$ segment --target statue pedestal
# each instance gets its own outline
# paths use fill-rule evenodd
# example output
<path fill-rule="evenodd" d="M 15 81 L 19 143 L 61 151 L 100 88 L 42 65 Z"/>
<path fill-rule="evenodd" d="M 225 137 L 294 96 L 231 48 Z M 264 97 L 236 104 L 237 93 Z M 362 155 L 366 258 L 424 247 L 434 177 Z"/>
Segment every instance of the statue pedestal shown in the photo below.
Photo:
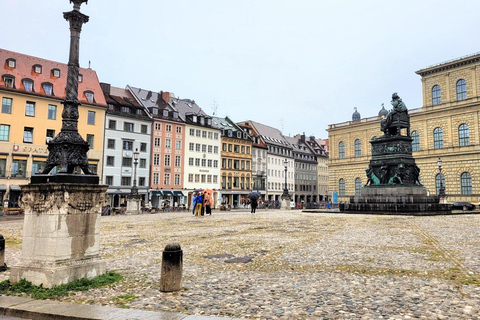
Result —
<path fill-rule="evenodd" d="M 127 201 L 126 214 L 132 215 L 135 214 L 140 214 L 141 208 L 141 196 L 139 195 L 128 195 L 127 197 Z"/>
<path fill-rule="evenodd" d="M 290 205 L 291 199 L 290 195 L 282 195 L 281 198 L 281 209 L 284 210 L 291 210 L 291 206 Z"/>
<path fill-rule="evenodd" d="M 43 287 L 49 288 L 74 281 L 81 278 L 94 278 L 105 273 L 106 267 L 99 254 L 101 209 L 105 201 L 107 186 L 101 185 L 65 183 L 45 183 L 43 184 L 30 184 L 22 187 L 23 195 L 21 201 L 25 212 L 22 249 L 19 265 L 11 267 L 10 282 L 18 282 L 22 277 L 36 285 L 43 284 Z"/>

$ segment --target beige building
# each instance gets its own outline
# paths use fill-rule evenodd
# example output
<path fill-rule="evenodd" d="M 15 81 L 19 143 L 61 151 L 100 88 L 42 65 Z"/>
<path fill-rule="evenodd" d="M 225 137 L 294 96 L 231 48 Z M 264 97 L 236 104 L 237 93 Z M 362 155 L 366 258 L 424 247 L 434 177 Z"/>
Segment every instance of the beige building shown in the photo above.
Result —
<path fill-rule="evenodd" d="M 438 194 L 441 185 L 445 187 L 447 202 L 464 201 L 478 203 L 480 196 L 480 133 L 479 110 L 480 102 L 480 53 L 422 69 L 416 72 L 422 78 L 423 106 L 414 110 L 408 101 L 404 101 L 409 109 L 410 118 L 413 155 L 421 170 L 420 177 L 422 184 L 433 194 Z M 372 138 L 383 134 L 380 130 L 380 120 L 386 115 L 383 108 L 378 116 L 358 119 L 359 114 L 355 113 L 352 121 L 329 125 L 330 160 L 329 165 L 329 187 L 331 192 L 338 192 L 338 201 L 348 201 L 350 196 L 355 195 L 366 182 L 365 172 L 371 157 L 371 146 L 369 142 Z M 440 173 L 438 163 L 439 157 L 442 162 L 442 172 Z"/>

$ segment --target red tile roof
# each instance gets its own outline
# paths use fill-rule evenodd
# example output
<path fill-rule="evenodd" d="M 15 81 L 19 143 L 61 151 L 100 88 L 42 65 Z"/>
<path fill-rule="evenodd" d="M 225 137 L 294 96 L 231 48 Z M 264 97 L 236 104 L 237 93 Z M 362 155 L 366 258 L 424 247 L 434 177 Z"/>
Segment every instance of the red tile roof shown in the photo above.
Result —
<path fill-rule="evenodd" d="M 0 89 L 9 90 L 42 96 L 54 97 L 63 100 L 65 99 L 65 90 L 68 71 L 68 67 L 66 63 L 61 63 L 6 50 L 0 48 Z M 79 72 L 83 77 L 83 81 L 78 83 L 78 99 L 81 103 L 106 106 L 106 102 L 96 73 L 93 69 L 80 68 Z M 3 75 L 9 75 L 15 77 L 15 88 L 6 88 Z M 26 91 L 22 82 L 23 79 L 29 79 L 34 81 L 33 92 Z M 42 87 L 42 83 L 51 83 L 53 86 L 53 95 L 47 95 Z M 88 103 L 84 91 L 92 91 L 94 94 L 94 103 Z M 16 68 L 8 67 L 7 59 L 12 58 L 16 61 Z M 53 77 L 52 69 L 60 69 L 60 78 Z M 40 65 L 42 68 L 41 73 L 34 73 L 33 65 Z"/>

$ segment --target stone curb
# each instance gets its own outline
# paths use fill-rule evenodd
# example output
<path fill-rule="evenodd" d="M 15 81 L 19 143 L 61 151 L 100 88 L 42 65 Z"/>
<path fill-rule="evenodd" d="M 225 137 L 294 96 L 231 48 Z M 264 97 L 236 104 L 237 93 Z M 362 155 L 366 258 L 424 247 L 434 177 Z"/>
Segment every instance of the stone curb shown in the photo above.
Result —
<path fill-rule="evenodd" d="M 86 305 L 46 300 L 40 300 L 11 296 L 0 296 L 0 317 L 5 316 L 24 318 L 34 320 L 228 320 L 232 320 L 235 318 L 224 318 L 203 316 L 187 315 L 170 312 L 159 312 L 117 308 L 92 305 Z"/>

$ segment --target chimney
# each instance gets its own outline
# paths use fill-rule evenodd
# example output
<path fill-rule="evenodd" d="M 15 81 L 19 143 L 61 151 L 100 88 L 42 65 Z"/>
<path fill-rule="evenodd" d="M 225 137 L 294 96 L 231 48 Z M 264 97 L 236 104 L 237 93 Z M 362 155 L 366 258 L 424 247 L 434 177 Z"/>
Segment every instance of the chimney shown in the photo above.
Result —
<path fill-rule="evenodd" d="M 170 97 L 170 92 L 165 92 L 161 91 L 161 93 L 163 100 L 167 103 L 169 103 Z"/>
<path fill-rule="evenodd" d="M 111 84 L 105 83 L 100 83 L 101 88 L 103 92 L 103 93 L 108 94 L 110 94 Z"/>
<path fill-rule="evenodd" d="M 305 132 L 301 135 L 301 139 L 304 143 L 306 141 L 306 137 Z"/>
<path fill-rule="evenodd" d="M 152 92 L 150 91 L 148 91 L 146 98 L 146 100 L 150 100 L 152 96 Z"/>

